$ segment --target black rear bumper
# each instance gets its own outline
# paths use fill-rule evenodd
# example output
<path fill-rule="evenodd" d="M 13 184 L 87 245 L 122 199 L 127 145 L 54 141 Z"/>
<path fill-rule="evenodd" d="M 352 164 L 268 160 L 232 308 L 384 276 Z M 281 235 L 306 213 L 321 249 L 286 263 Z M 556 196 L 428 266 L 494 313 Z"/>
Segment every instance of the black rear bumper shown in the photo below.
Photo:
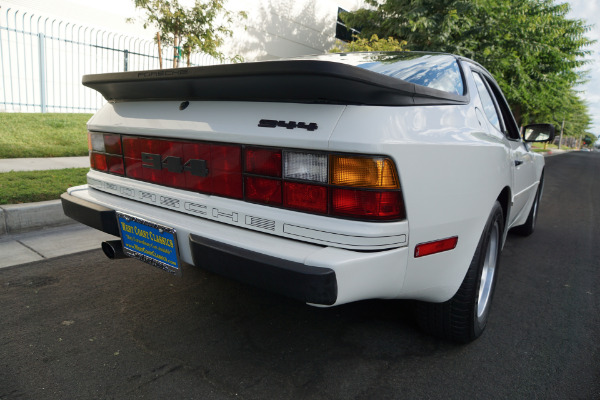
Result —
<path fill-rule="evenodd" d="M 189 238 L 194 265 L 218 274 L 308 303 L 327 305 L 333 305 L 337 298 L 337 282 L 335 273 L 332 269 L 308 266 L 303 264 L 270 256 L 229 245 L 209 239 L 191 234 Z"/>
<path fill-rule="evenodd" d="M 338 291 L 336 275 L 334 270 L 327 268 L 315 267 L 267 255 L 202 237 L 190 233 L 187 243 L 180 241 L 178 245 L 190 247 L 194 265 L 219 275 L 227 277 L 308 303 L 324 305 L 332 305 L 336 302 Z M 93 228 L 116 236 L 120 236 L 115 210 L 110 209 L 65 193 L 61 197 L 62 204 L 65 215 Z"/>
<path fill-rule="evenodd" d="M 61 196 L 62 207 L 65 215 L 83 224 L 112 235 L 120 237 L 120 231 L 117 223 L 116 212 L 113 210 L 79 198 L 64 192 Z"/>

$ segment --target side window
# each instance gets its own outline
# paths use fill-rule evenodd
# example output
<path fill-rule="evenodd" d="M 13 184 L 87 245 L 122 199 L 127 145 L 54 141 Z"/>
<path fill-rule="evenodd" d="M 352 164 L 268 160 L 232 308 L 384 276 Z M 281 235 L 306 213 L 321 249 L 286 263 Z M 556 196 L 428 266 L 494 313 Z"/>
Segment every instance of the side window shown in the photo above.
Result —
<path fill-rule="evenodd" d="M 349 42 L 353 41 L 353 35 L 357 35 L 360 34 L 360 29 L 356 29 L 346 26 L 342 20 L 340 16 L 343 13 L 348 11 L 338 6 L 338 13 L 336 27 L 336 33 L 335 38 L 341 40 L 345 42 Z"/>
<path fill-rule="evenodd" d="M 495 105 L 489 92 L 486 86 L 483 81 L 482 77 L 477 73 L 472 73 L 483 105 L 484 111 L 489 121 L 498 131 L 502 132 L 500 123 L 500 119 Z"/>
<path fill-rule="evenodd" d="M 521 136 L 519 128 L 516 122 L 508 104 L 506 101 L 499 88 L 488 81 L 487 80 L 488 86 L 491 90 L 493 94 L 502 117 L 508 138 L 512 140 L 520 140 Z"/>

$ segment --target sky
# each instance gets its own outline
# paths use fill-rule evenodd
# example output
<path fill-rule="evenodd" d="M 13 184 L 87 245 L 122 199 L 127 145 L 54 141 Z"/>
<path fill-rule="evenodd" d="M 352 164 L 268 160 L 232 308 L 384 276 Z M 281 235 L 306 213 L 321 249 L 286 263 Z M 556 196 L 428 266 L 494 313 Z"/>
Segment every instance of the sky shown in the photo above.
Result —
<path fill-rule="evenodd" d="M 594 25 L 586 36 L 597 41 L 594 45 L 590 47 L 592 54 L 589 58 L 594 61 L 587 65 L 585 69 L 589 70 L 589 82 L 577 89 L 582 91 L 581 96 L 588 103 L 590 114 L 592 117 L 592 125 L 588 131 L 600 137 L 600 1 L 596 0 L 569 0 L 572 8 L 569 16 L 573 18 L 582 19 L 586 21 L 588 25 Z"/>
<path fill-rule="evenodd" d="M 94 26 L 102 25 L 106 26 L 110 25 L 117 31 L 131 35 L 147 37 L 149 32 L 143 29 L 140 22 L 133 24 L 127 24 L 123 21 L 128 17 L 133 17 L 142 15 L 134 9 L 133 0 L 15 0 L 2 0 L 2 8 L 12 7 L 30 9 L 37 14 L 54 15 L 66 20 L 76 21 L 82 24 Z M 592 26 L 587 36 L 598 41 L 589 49 L 593 52 L 588 58 L 593 61 L 584 68 L 589 70 L 589 82 L 577 88 L 581 92 L 581 96 L 588 104 L 592 121 L 592 125 L 588 131 L 600 137 L 600 0 L 566 0 L 571 6 L 571 12 L 567 15 L 571 18 L 584 19 L 587 24 Z M 192 0 L 180 0 L 182 4 L 194 2 Z M 565 0 L 557 0 L 556 3 L 561 3 Z"/>

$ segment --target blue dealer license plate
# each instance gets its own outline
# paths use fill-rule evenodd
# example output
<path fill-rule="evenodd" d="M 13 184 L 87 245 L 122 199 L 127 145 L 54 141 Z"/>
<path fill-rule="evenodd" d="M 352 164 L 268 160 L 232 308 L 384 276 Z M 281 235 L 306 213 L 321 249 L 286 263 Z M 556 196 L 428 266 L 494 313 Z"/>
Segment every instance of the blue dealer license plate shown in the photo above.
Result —
<path fill-rule="evenodd" d="M 117 212 L 117 217 L 124 251 L 126 255 L 133 257 L 159 268 L 176 275 L 181 275 L 181 270 L 179 260 L 175 229 L 158 224 L 135 217 Z"/>

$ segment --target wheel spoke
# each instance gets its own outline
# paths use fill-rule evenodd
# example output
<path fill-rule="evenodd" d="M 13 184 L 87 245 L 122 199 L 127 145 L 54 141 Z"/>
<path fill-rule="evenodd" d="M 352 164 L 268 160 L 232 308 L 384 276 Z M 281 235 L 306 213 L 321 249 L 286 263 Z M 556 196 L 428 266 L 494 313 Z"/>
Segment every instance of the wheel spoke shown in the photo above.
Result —
<path fill-rule="evenodd" d="M 500 239 L 499 228 L 498 224 L 495 223 L 492 230 L 487 247 L 483 266 L 482 267 L 477 307 L 477 315 L 478 319 L 483 317 L 491 297 L 497 261 L 498 248 Z"/>

